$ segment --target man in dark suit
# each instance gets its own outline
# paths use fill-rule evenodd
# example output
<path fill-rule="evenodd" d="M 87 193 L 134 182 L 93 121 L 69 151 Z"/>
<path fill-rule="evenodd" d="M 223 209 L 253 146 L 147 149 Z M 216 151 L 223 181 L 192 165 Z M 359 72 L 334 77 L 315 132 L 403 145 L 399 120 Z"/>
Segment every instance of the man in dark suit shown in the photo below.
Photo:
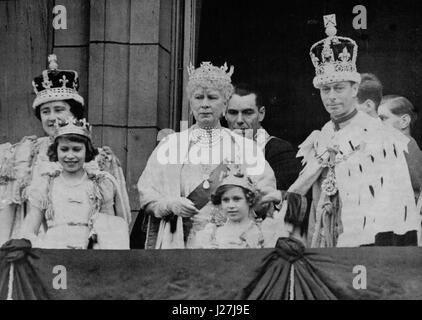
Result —
<path fill-rule="evenodd" d="M 265 115 L 265 107 L 262 96 L 259 91 L 246 84 L 240 84 L 235 87 L 234 93 L 229 101 L 225 117 L 230 129 L 236 131 L 245 136 L 256 141 L 258 145 L 264 152 L 266 160 L 270 165 L 274 172 L 276 177 L 278 190 L 287 190 L 292 183 L 296 180 L 301 169 L 300 161 L 296 156 L 296 152 L 289 142 L 279 138 L 269 135 L 261 125 Z"/>
<path fill-rule="evenodd" d="M 361 73 L 361 82 L 358 89 L 357 97 L 357 102 L 356 107 L 358 111 L 362 111 L 375 118 L 378 118 L 378 114 L 377 112 L 383 96 L 383 87 L 381 82 L 376 75 L 369 73 Z"/>

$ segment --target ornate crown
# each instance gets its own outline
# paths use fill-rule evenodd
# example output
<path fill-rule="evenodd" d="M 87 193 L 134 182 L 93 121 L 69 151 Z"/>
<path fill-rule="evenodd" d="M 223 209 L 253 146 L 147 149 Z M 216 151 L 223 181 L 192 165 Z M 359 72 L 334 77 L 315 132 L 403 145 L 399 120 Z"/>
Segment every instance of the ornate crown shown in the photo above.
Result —
<path fill-rule="evenodd" d="M 68 134 L 75 134 L 87 137 L 87 138 L 91 139 L 91 127 L 85 118 L 80 120 L 72 117 L 73 118 L 68 118 L 64 120 L 57 120 L 55 124 L 56 132 L 54 137 L 57 138 L 63 135 Z"/>
<path fill-rule="evenodd" d="M 34 109 L 42 104 L 47 102 L 59 100 L 72 99 L 84 106 L 84 99 L 78 93 L 79 84 L 78 73 L 72 70 L 58 70 L 57 57 L 55 54 L 50 54 L 48 58 L 49 65 L 48 69 L 43 71 L 41 75 L 34 78 L 32 82 L 33 87 L 36 97 L 32 106 Z"/>
<path fill-rule="evenodd" d="M 227 172 L 226 170 L 224 174 L 222 180 L 218 186 L 217 189 L 225 185 L 232 185 L 242 187 L 253 192 L 256 192 L 256 188 L 255 184 L 252 179 L 243 172 L 241 167 L 242 166 L 238 165 L 227 166 Z"/>
<path fill-rule="evenodd" d="M 226 63 L 220 67 L 214 66 L 209 62 L 202 62 L 199 68 L 195 69 L 192 63 L 188 66 L 189 81 L 199 81 L 203 80 L 220 81 L 224 82 L 231 83 L 231 77 L 234 71 L 234 67 L 232 65 L 227 73 L 228 68 Z"/>
<path fill-rule="evenodd" d="M 356 64 L 358 46 L 354 40 L 344 37 L 336 36 L 337 31 L 336 26 L 336 16 L 334 14 L 330 15 L 324 16 L 324 25 L 326 29 L 327 38 L 319 41 L 312 46 L 310 50 L 310 54 L 312 62 L 316 70 L 316 75 L 313 81 L 314 86 L 318 88 L 323 85 L 334 82 L 349 81 L 360 83 L 361 79 L 360 75 L 357 71 Z"/>
<path fill-rule="evenodd" d="M 222 89 L 227 99 L 232 95 L 233 91 L 233 87 L 231 83 L 231 77 L 234 71 L 234 67 L 232 65 L 229 70 L 226 63 L 220 67 L 214 66 L 209 62 L 202 62 L 199 68 L 195 69 L 191 62 L 188 68 L 188 74 L 189 78 L 188 85 L 188 92 L 198 85 L 204 87 L 208 87 L 213 88 Z"/>

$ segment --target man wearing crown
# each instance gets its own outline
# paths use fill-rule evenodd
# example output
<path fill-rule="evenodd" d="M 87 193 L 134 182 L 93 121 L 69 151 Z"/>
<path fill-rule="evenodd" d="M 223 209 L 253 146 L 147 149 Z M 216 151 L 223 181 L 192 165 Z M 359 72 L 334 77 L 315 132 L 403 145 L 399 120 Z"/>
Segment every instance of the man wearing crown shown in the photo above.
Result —
<path fill-rule="evenodd" d="M 313 199 L 308 219 L 298 219 L 295 223 L 290 219 L 295 227 L 294 233 L 299 236 L 299 226 L 308 223 L 308 231 L 305 240 L 310 247 L 349 247 L 369 245 L 416 245 L 417 241 L 418 219 L 408 170 L 404 154 L 407 150 L 407 139 L 396 134 L 380 122 L 366 114 L 356 110 L 356 97 L 360 81 L 360 75 L 356 70 L 357 45 L 352 39 L 336 36 L 335 15 L 324 16 L 327 37 L 311 46 L 310 55 L 316 70 L 316 75 L 313 81 L 315 88 L 319 89 L 322 102 L 331 119 L 320 131 L 314 131 L 299 147 L 298 157 L 303 157 L 303 162 L 306 166 L 288 191 L 303 195 L 312 187 Z M 292 206 L 283 206 L 291 219 Z M 301 212 L 301 203 L 295 208 Z"/>
<path fill-rule="evenodd" d="M 18 143 L 0 145 L 1 154 L 0 159 L 0 245 L 12 237 L 19 236 L 21 224 L 26 214 L 28 196 L 27 189 L 30 184 L 36 185 L 37 180 L 45 173 L 63 169 L 55 162 L 50 162 L 47 153 L 48 148 L 53 142 L 56 121 L 72 116 L 81 120 L 85 114 L 83 97 L 78 93 L 79 83 L 78 72 L 71 70 L 58 70 L 57 58 L 55 54 L 48 56 L 49 68 L 43 71 L 41 75 L 35 77 L 32 83 L 36 97 L 33 102 L 32 106 L 35 115 L 40 121 L 45 133 L 45 137 L 37 137 L 33 136 L 25 137 Z M 108 147 L 99 148 L 99 153 L 93 161 L 85 164 L 85 168 L 91 172 L 106 171 L 113 175 L 117 181 L 122 200 L 120 204 L 123 208 L 125 219 L 129 224 L 131 216 L 128 197 L 126 189 L 126 184 L 122 169 L 117 158 Z"/>

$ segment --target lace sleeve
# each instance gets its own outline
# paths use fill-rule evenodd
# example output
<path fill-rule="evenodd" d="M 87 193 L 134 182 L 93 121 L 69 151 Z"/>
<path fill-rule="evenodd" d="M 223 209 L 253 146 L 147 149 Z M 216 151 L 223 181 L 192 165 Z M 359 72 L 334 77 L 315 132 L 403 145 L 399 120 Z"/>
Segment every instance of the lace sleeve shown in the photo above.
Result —
<path fill-rule="evenodd" d="M 13 171 L 12 152 L 12 146 L 10 143 L 0 144 L 0 210 L 4 206 L 12 203 L 11 198 L 12 200 L 12 181 L 16 178 Z"/>
<path fill-rule="evenodd" d="M 0 199 L 1 203 L 6 205 L 14 203 L 21 204 L 25 199 L 24 191 L 30 179 L 31 171 L 30 167 L 33 156 L 34 142 L 36 141 L 36 137 L 25 137 L 18 143 L 14 145 L 7 143 L 0 145 Z"/>
<path fill-rule="evenodd" d="M 30 185 L 28 186 L 27 191 L 28 200 L 31 205 L 43 211 L 47 209 L 48 203 L 48 184 L 49 176 L 45 175 L 41 176 L 33 179 Z"/>
<path fill-rule="evenodd" d="M 12 154 L 12 146 L 9 142 L 4 144 L 0 144 L 0 184 L 4 184 L 13 179 L 14 177 L 13 171 Z"/>
<path fill-rule="evenodd" d="M 117 196 L 115 198 L 115 205 L 116 215 L 123 217 L 129 224 L 131 220 L 129 197 L 127 191 L 126 184 L 126 180 L 119 160 L 113 152 L 110 147 L 104 146 L 101 148 L 99 148 L 99 153 L 95 160 L 89 164 L 95 163 L 94 164 L 100 171 L 108 173 L 112 176 L 112 181 L 115 186 L 115 192 Z"/>
<path fill-rule="evenodd" d="M 99 188 L 101 195 L 101 199 L 102 199 L 100 208 L 100 212 L 105 213 L 112 215 L 115 215 L 114 204 L 114 200 L 116 193 L 116 188 L 115 183 L 113 183 L 112 179 L 109 175 L 104 175 L 99 181 Z"/>

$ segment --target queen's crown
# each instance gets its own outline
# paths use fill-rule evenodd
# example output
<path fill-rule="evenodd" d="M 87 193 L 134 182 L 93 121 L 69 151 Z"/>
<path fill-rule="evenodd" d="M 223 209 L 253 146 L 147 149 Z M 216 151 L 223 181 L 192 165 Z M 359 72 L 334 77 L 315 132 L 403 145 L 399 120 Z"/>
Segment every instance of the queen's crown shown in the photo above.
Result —
<path fill-rule="evenodd" d="M 229 83 L 231 83 L 231 77 L 234 71 L 234 67 L 232 65 L 229 70 L 226 63 L 220 67 L 214 66 L 209 62 L 202 62 L 199 68 L 195 69 L 195 68 L 191 63 L 188 67 L 188 71 L 189 81 L 196 81 L 200 82 L 204 80 L 219 81 Z"/>
<path fill-rule="evenodd" d="M 71 70 L 59 70 L 58 67 L 57 57 L 54 53 L 48 56 L 49 67 L 40 75 L 34 78 L 32 82 L 33 89 L 36 95 L 33 105 L 34 109 L 44 103 L 57 100 L 73 99 L 83 106 L 84 102 L 83 98 L 78 94 L 79 84 L 78 72 Z"/>

